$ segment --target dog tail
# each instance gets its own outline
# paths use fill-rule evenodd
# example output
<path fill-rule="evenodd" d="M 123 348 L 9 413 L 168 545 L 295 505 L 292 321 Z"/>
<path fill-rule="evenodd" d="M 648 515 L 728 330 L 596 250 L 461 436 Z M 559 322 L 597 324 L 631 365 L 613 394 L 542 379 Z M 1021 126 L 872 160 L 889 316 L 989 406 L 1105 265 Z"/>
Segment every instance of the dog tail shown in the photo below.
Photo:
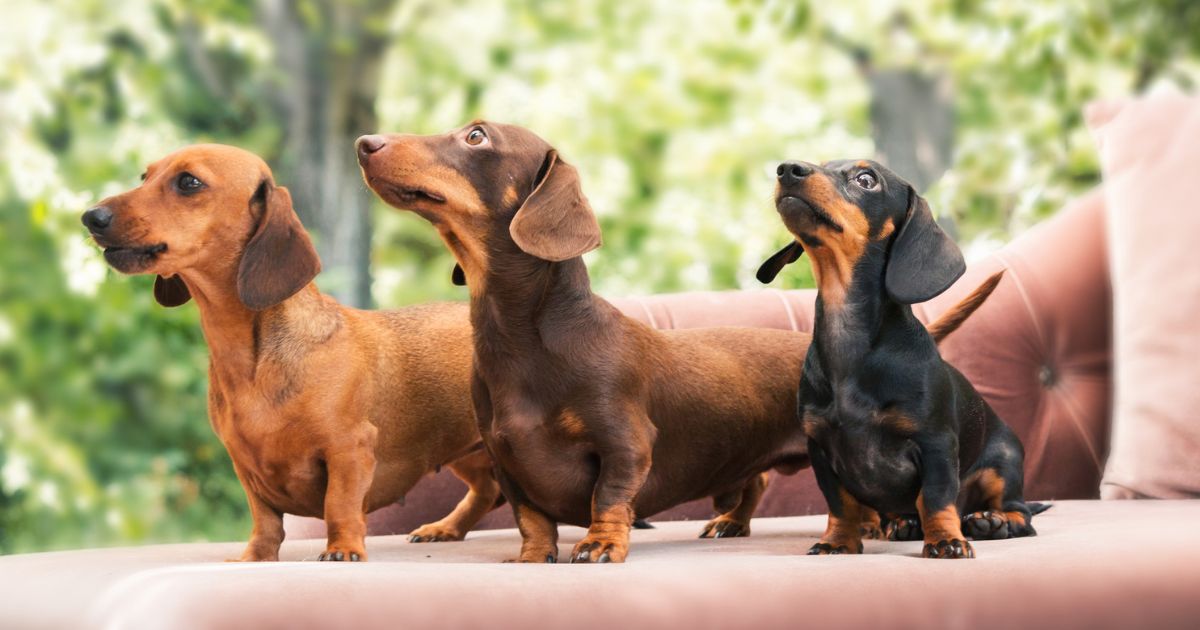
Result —
<path fill-rule="evenodd" d="M 1046 511 L 1052 507 L 1053 503 L 1028 502 L 1024 505 L 1026 505 L 1032 515 L 1036 515 Z"/>
<path fill-rule="evenodd" d="M 943 339 L 959 328 L 987 299 L 995 289 L 1006 271 L 1002 270 L 991 276 L 978 287 L 969 295 L 928 326 L 928 330 L 936 343 L 940 343 Z"/>

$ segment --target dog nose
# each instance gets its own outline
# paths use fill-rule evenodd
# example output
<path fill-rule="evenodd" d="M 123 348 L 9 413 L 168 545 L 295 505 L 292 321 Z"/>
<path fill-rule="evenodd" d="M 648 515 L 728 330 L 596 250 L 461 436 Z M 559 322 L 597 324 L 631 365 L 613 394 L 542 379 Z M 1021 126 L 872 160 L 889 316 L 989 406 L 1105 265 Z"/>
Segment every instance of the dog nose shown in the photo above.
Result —
<path fill-rule="evenodd" d="M 82 216 L 82 223 L 91 231 L 96 232 L 105 230 L 112 222 L 113 215 L 110 209 L 104 206 L 97 206 L 86 211 Z"/>
<path fill-rule="evenodd" d="M 386 145 L 386 141 L 384 137 L 379 135 L 365 135 L 358 138 L 356 142 L 356 146 L 358 155 L 361 160 L 368 158 L 371 154 L 376 153 Z"/>
<path fill-rule="evenodd" d="M 814 170 L 812 165 L 802 162 L 783 162 L 777 169 L 777 176 L 781 184 L 788 185 L 797 183 L 806 177 L 812 174 Z"/>

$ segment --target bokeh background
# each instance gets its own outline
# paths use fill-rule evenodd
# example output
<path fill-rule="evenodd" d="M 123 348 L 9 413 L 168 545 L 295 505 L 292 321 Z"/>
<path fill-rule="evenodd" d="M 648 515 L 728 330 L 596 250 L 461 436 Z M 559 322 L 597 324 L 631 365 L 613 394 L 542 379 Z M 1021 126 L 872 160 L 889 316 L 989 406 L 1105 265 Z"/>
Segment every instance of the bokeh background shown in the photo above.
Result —
<path fill-rule="evenodd" d="M 170 311 L 154 305 L 150 279 L 109 272 L 78 221 L 79 213 L 104 196 L 135 186 L 146 164 L 185 144 L 209 140 L 239 145 L 264 155 L 290 190 L 326 264 L 318 284 L 348 304 L 385 307 L 467 296 L 448 282 L 452 261 L 428 224 L 385 208 L 362 186 L 351 144 L 356 135 L 380 130 L 435 133 L 481 117 L 531 126 L 578 166 L 605 233 L 605 246 L 588 257 L 597 289 L 609 295 L 700 289 L 753 288 L 756 264 L 787 240 L 771 206 L 774 166 L 784 158 L 879 157 L 918 185 L 973 259 L 997 247 L 1099 181 L 1096 153 L 1081 121 L 1081 105 L 1095 98 L 1130 95 L 1170 85 L 1190 92 L 1200 80 L 1200 4 L 1191 0 L 1080 0 L 1064 2 L 886 1 L 581 1 L 261 0 L 249 2 L 5 0 L 0 17 L 0 553 L 151 541 L 242 540 L 250 529 L 247 509 L 227 456 L 211 431 L 205 412 L 207 356 L 194 305 Z M 812 282 L 801 264 L 777 283 L 792 288 Z"/>

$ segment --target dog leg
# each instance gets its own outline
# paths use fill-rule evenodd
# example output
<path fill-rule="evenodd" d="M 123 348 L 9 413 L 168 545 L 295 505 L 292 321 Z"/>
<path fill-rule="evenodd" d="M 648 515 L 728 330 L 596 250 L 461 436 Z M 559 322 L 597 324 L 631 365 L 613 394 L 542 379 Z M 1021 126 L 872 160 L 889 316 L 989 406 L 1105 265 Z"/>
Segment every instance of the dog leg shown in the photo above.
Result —
<path fill-rule="evenodd" d="M 523 541 L 519 558 L 506 562 L 535 563 L 556 563 L 558 554 L 557 542 L 558 538 L 557 524 L 546 515 L 530 505 L 509 500 L 513 503 L 514 516 Z"/>
<path fill-rule="evenodd" d="M 923 454 L 922 485 L 917 498 L 917 507 L 924 535 L 923 557 L 945 559 L 974 558 L 974 549 L 964 538 L 961 528 L 961 520 L 956 503 L 960 486 L 957 468 L 958 457 L 956 436 L 950 435 L 930 439 L 919 445 Z"/>
<path fill-rule="evenodd" d="M 487 513 L 497 506 L 497 500 L 500 494 L 499 486 L 493 474 L 493 464 L 485 451 L 477 451 L 448 464 L 451 471 L 468 486 L 468 492 L 449 515 L 436 522 L 423 525 L 411 532 L 409 541 L 416 543 L 425 542 L 460 541 L 478 522 Z"/>
<path fill-rule="evenodd" d="M 744 486 L 739 495 L 739 499 L 734 507 L 709 522 L 702 531 L 699 538 L 746 537 L 750 535 L 750 521 L 769 483 L 769 473 L 764 472 L 755 476 Z M 715 500 L 714 505 L 721 509 L 720 501 Z"/>
<path fill-rule="evenodd" d="M 574 548 L 571 554 L 571 563 L 591 563 L 624 562 L 628 552 L 629 532 L 635 517 L 633 501 L 647 478 L 651 464 L 651 455 L 656 429 L 641 409 L 628 411 L 626 421 L 621 422 L 621 430 L 596 431 L 596 444 L 600 457 L 600 469 L 593 493 L 591 522 L 587 534 Z"/>
<path fill-rule="evenodd" d="M 365 541 L 366 531 L 366 497 L 373 479 L 375 464 L 373 449 L 373 438 L 369 448 L 360 447 L 349 451 L 327 455 L 326 460 L 328 479 L 325 499 L 324 516 L 328 531 L 327 548 L 318 558 L 323 561 L 366 561 Z"/>
<path fill-rule="evenodd" d="M 1037 535 L 1032 525 L 1032 514 L 1023 497 L 1023 449 L 1017 436 L 993 414 L 989 421 L 990 428 L 988 440 L 976 466 L 978 471 L 968 477 L 968 487 L 964 488 L 964 494 L 976 499 L 967 503 L 965 510 L 972 512 L 963 517 L 963 530 L 969 536 L 977 540 L 1030 536 Z"/>
<path fill-rule="evenodd" d="M 870 539 L 881 540 L 885 538 L 881 518 L 878 512 L 864 506 L 862 509 L 862 513 L 860 525 L 860 534 L 863 539 Z"/>
<path fill-rule="evenodd" d="M 819 541 L 809 549 L 808 555 L 861 554 L 863 550 L 861 525 L 865 508 L 841 486 L 821 447 L 810 438 L 809 443 L 809 452 L 815 476 L 830 510 L 826 530 Z"/>
<path fill-rule="evenodd" d="M 235 462 L 235 471 L 245 490 L 253 524 L 251 535 L 246 548 L 238 558 L 230 558 L 230 562 L 278 561 L 278 553 L 285 535 L 281 513 L 269 505 L 254 492 L 246 482 L 243 471 Z"/>

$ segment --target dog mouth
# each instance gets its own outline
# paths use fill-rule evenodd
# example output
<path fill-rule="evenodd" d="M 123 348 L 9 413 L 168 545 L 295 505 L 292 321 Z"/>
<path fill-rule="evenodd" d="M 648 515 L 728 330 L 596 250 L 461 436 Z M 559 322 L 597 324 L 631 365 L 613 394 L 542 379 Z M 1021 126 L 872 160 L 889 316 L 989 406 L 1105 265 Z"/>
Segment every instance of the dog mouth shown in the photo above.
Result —
<path fill-rule="evenodd" d="M 147 246 L 108 246 L 104 248 L 103 253 L 105 259 L 113 268 L 125 273 L 134 273 L 144 270 L 157 260 L 160 255 L 168 249 L 166 242 Z"/>
<path fill-rule="evenodd" d="M 391 196 L 401 205 L 424 202 L 443 203 L 447 200 L 444 196 L 424 188 L 418 187 L 394 185 L 390 187 Z"/>
<path fill-rule="evenodd" d="M 812 217 L 819 224 L 823 224 L 838 232 L 842 232 L 843 228 L 832 216 L 819 206 L 799 196 L 784 194 L 779 197 L 776 203 L 778 212 L 787 215 L 806 215 Z"/>

